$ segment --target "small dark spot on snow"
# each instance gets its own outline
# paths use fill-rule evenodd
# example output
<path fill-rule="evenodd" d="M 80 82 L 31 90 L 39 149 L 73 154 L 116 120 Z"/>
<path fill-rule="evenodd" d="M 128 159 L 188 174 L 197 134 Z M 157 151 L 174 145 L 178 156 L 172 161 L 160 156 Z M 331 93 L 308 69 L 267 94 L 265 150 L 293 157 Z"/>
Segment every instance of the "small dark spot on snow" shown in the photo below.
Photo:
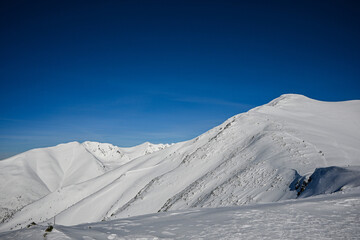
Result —
<path fill-rule="evenodd" d="M 46 228 L 45 232 L 51 232 L 53 230 L 53 226 L 51 225 L 50 225 Z"/>

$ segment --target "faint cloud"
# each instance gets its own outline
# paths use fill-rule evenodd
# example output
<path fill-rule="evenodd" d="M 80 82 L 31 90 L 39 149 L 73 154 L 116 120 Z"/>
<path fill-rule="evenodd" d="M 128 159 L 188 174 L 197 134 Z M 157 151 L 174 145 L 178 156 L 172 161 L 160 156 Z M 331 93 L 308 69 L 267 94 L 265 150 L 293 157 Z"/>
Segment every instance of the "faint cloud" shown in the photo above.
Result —
<path fill-rule="evenodd" d="M 24 122 L 27 120 L 20 119 L 6 118 L 1 118 L 0 116 L 0 121 L 15 122 Z"/>
<path fill-rule="evenodd" d="M 176 138 L 186 138 L 190 134 L 185 131 L 168 131 L 164 132 L 158 131 L 159 132 L 145 131 L 133 131 L 129 134 L 130 138 L 136 138 L 136 139 L 140 137 L 143 139 L 152 139 L 156 138 L 157 139 Z"/>
<path fill-rule="evenodd" d="M 213 98 L 195 97 L 178 97 L 173 99 L 174 101 L 190 103 L 203 104 L 221 105 L 226 106 L 236 107 L 244 109 L 248 109 L 253 107 L 252 105 L 240 103 L 236 102 Z"/>

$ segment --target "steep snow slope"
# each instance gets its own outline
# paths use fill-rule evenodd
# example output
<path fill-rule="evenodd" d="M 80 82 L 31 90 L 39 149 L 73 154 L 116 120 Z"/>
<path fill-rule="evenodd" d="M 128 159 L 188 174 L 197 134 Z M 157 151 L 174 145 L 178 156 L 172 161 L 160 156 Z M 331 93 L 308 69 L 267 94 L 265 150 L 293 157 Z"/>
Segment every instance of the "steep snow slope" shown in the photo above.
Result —
<path fill-rule="evenodd" d="M 110 170 L 120 166 L 132 160 L 141 156 L 150 154 L 154 152 L 158 151 L 170 146 L 169 144 L 154 144 L 147 142 L 133 147 L 125 148 L 121 148 L 108 143 L 102 143 L 86 141 L 83 144 L 84 147 L 98 159 L 103 163 L 106 169 Z"/>
<path fill-rule="evenodd" d="M 300 95 L 284 95 L 267 104 L 231 118 L 219 126 L 190 141 L 175 144 L 162 150 L 136 158 L 109 172 L 85 182 L 62 188 L 27 206 L 15 214 L 11 220 L 0 226 L 0 230 L 22 227 L 31 221 L 42 222 L 55 216 L 59 224 L 69 225 L 144 214 L 197 207 L 214 207 L 276 201 L 333 192 L 342 189 L 358 186 L 359 175 L 360 133 L 360 101 L 336 102 L 332 103 L 312 100 Z M 321 181 L 308 181 L 311 175 L 326 179 L 337 188 L 314 183 Z M 334 170 L 330 166 L 337 166 L 338 179 L 331 182 L 328 178 Z M 324 174 L 318 174 L 320 168 L 324 170 Z M 344 177 L 349 181 L 339 181 Z"/>
<path fill-rule="evenodd" d="M 291 191 L 290 184 L 300 175 L 310 174 L 317 168 L 335 165 L 340 166 L 359 165 L 360 141 L 360 108 L 359 101 L 336 103 L 328 103 L 312 100 L 300 95 L 285 95 L 268 104 L 252 110 L 247 113 L 238 115 L 188 143 L 192 147 L 189 149 L 183 148 L 176 152 L 182 154 L 177 168 L 152 180 L 133 198 L 124 205 L 119 204 L 117 209 L 113 208 L 115 217 L 123 217 L 159 211 L 164 211 L 197 207 L 213 207 L 245 204 L 250 203 L 275 201 L 297 197 L 297 191 Z"/>
<path fill-rule="evenodd" d="M 59 188 L 83 182 L 103 174 L 104 172 L 102 165 L 99 161 L 90 154 L 86 150 L 82 145 L 76 142 L 72 142 L 67 144 L 63 144 L 53 147 L 31 150 L 2 161 L 0 161 L 0 177 L 1 181 L 0 188 L 0 221 L 10 216 L 16 211 L 24 206 L 37 200 L 54 191 Z"/>
<path fill-rule="evenodd" d="M 284 201 L 277 203 L 261 204 L 237 207 L 193 209 L 163 213 L 152 214 L 123 219 L 68 227 L 57 225 L 51 233 L 47 233 L 46 239 L 157 239 L 286 239 L 358 239 L 360 232 L 359 224 L 360 214 L 360 194 L 359 189 L 353 193 L 342 193 L 299 200 Z M 46 226 L 33 226 L 29 229 L 0 233 L 0 239 L 21 239 L 34 240 L 43 239 Z"/>

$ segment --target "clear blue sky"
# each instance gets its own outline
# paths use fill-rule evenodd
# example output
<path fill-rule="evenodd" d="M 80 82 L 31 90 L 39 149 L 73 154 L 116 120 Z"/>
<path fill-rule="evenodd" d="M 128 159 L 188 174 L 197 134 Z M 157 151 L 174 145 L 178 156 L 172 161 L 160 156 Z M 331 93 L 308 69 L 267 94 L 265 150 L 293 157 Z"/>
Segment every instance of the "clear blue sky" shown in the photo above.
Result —
<path fill-rule="evenodd" d="M 137 1 L 22 1 L 0 1 L 0 159 L 34 148 L 50 146 L 64 142 L 89 140 L 112 143 L 121 146 L 129 146 L 148 141 L 156 143 L 188 140 L 219 124 L 228 118 L 256 106 L 261 105 L 285 93 L 299 93 L 315 99 L 331 101 L 360 99 L 360 7 L 358 1 Z"/>

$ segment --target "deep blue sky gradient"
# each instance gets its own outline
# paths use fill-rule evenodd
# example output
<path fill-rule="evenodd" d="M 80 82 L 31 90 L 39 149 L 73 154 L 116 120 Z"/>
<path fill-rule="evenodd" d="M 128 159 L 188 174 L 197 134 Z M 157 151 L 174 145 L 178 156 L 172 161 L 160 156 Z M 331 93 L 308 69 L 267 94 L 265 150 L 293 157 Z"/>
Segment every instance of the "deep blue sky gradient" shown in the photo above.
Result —
<path fill-rule="evenodd" d="M 62 142 L 91 140 L 111 143 L 121 146 L 131 146 L 147 141 L 156 143 L 188 140 L 219 124 L 228 118 L 256 106 L 261 105 L 285 93 L 299 93 L 315 99 L 333 101 L 360 99 L 360 4 L 356 1 L 144 1 L 14 1 L 0 1 L 0 159 L 32 148 L 51 146 Z"/>

